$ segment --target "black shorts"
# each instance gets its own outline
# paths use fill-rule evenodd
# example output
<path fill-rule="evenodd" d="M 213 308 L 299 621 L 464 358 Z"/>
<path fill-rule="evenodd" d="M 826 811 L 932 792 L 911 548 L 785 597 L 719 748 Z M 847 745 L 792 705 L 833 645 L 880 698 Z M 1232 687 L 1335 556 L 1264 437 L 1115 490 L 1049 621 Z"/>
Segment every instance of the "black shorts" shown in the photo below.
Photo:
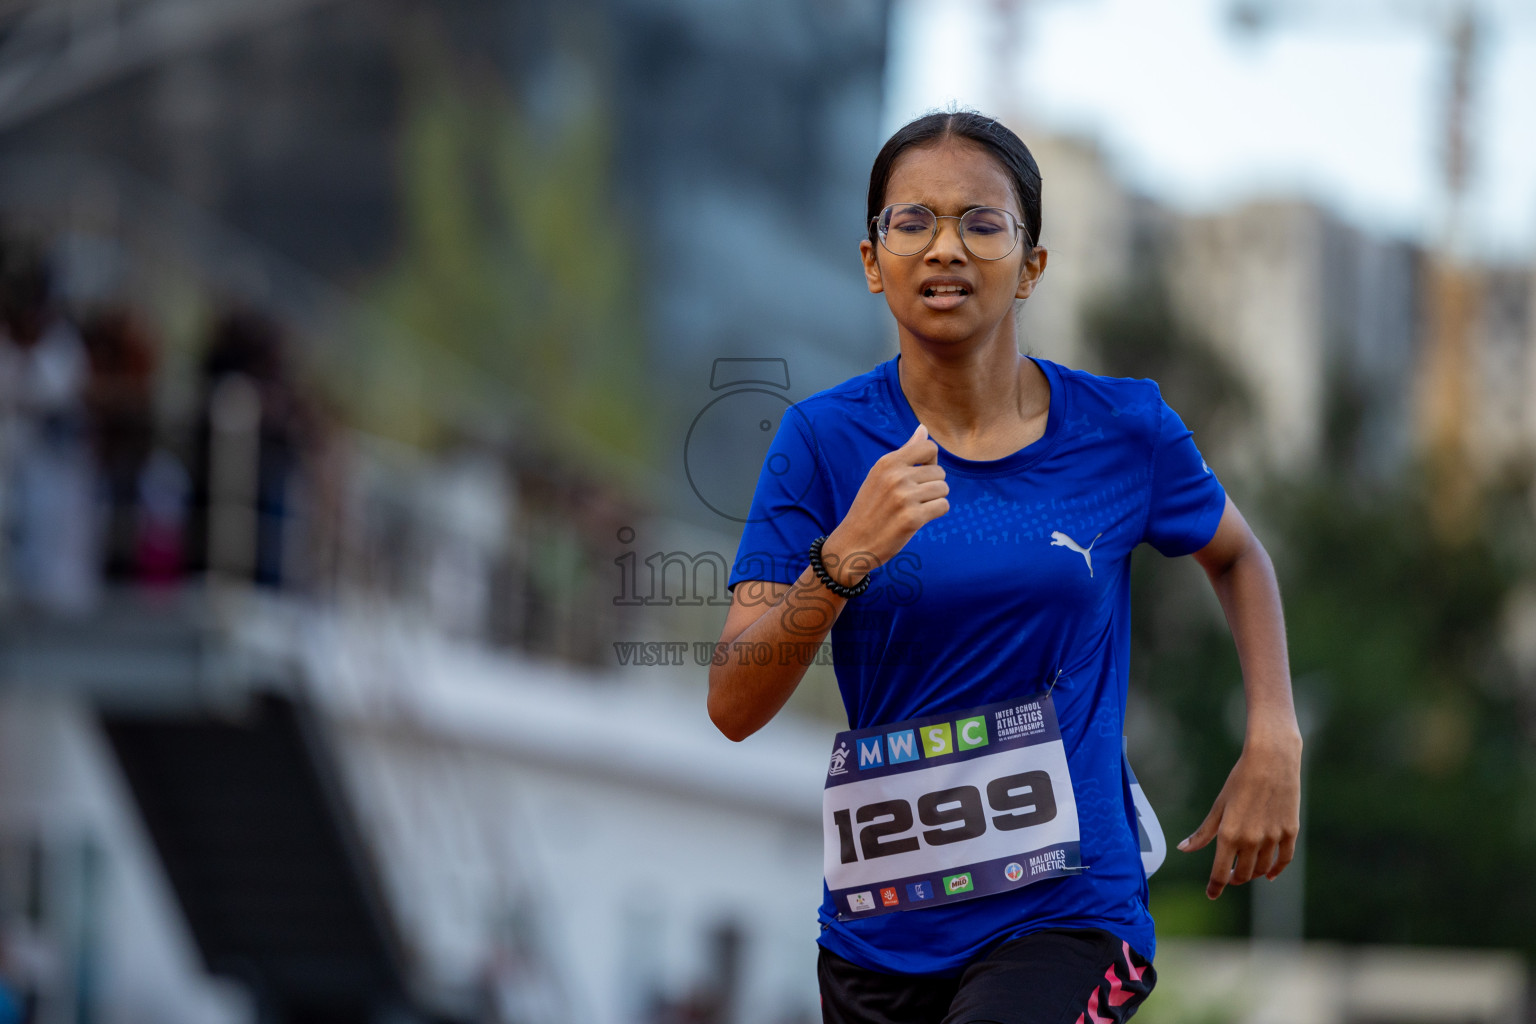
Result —
<path fill-rule="evenodd" d="M 1153 988 L 1157 975 L 1151 964 L 1121 940 L 1104 930 L 1050 929 L 1000 944 L 955 977 L 889 974 L 862 968 L 822 948 L 817 965 L 824 1024 L 1100 1024 L 1128 1020 Z"/>

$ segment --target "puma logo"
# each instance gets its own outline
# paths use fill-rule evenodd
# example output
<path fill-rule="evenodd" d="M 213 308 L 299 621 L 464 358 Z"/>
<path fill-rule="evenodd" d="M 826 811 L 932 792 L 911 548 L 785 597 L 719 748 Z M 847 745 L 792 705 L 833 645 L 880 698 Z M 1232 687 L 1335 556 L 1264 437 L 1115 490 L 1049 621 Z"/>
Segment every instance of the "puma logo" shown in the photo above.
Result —
<path fill-rule="evenodd" d="M 1059 531 L 1052 531 L 1051 536 L 1051 546 L 1062 546 L 1081 554 L 1084 558 L 1090 573 L 1090 578 L 1094 577 L 1091 559 L 1091 552 L 1098 539 L 1102 536 L 1102 532 L 1094 537 L 1087 548 L 1082 547 L 1070 537 Z"/>

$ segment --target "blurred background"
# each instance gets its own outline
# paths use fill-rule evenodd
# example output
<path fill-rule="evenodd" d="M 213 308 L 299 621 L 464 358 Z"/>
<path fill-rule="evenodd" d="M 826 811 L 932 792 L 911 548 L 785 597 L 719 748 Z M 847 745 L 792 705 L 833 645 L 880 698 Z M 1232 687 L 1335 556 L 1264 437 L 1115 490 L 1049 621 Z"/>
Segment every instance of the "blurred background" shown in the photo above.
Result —
<path fill-rule="evenodd" d="M 724 584 L 767 444 L 787 405 L 894 355 L 894 327 L 857 263 L 869 163 L 890 130 L 923 111 L 956 103 L 1000 116 L 1029 142 L 1043 170 L 1048 274 L 1022 315 L 1020 349 L 1102 373 L 1155 377 L 1277 561 L 1307 757 L 1301 853 L 1287 874 L 1204 899 L 1210 854 L 1173 855 L 1150 883 L 1162 944 L 1147 1021 L 1467 1024 L 1535 1021 L 1527 996 L 1536 935 L 1536 196 L 1536 10 L 1522 0 L 1168 0 L 779 0 L 3 0 L 0 35 L 0 1024 L 553 1024 L 797 1024 L 819 1020 L 814 972 L 822 765 L 842 713 L 829 663 L 814 665 L 785 715 L 739 747 L 718 736 L 703 711 L 708 662 L 730 598 Z M 1174 842 L 1199 824 L 1241 748 L 1243 703 L 1231 637 L 1197 567 L 1137 554 L 1129 755 Z"/>

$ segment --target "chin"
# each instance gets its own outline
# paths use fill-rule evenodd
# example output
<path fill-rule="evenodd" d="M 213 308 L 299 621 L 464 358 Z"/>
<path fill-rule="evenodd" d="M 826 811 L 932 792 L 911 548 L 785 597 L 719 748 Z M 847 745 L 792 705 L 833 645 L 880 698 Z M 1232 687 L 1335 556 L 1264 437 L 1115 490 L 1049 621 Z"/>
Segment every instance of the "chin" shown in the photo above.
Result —
<path fill-rule="evenodd" d="M 904 325 L 913 336 L 934 344 L 951 345 L 967 341 L 975 337 L 978 332 L 979 325 L 966 318 L 936 316 L 930 315 L 915 318 Z"/>

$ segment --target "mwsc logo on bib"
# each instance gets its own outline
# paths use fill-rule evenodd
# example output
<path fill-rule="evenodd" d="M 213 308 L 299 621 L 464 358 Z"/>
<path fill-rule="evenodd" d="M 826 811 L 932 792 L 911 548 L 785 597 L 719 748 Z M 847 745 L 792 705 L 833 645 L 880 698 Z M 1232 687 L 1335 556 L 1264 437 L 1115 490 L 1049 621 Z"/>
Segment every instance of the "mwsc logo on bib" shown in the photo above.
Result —
<path fill-rule="evenodd" d="M 985 716 L 975 716 L 954 721 L 924 726 L 919 729 L 906 729 L 858 739 L 858 766 L 860 771 L 917 761 L 920 757 L 931 759 L 984 747 L 990 743 Z M 834 767 L 839 765 L 835 752 L 833 758 Z M 843 774 L 834 770 L 828 774 Z"/>

